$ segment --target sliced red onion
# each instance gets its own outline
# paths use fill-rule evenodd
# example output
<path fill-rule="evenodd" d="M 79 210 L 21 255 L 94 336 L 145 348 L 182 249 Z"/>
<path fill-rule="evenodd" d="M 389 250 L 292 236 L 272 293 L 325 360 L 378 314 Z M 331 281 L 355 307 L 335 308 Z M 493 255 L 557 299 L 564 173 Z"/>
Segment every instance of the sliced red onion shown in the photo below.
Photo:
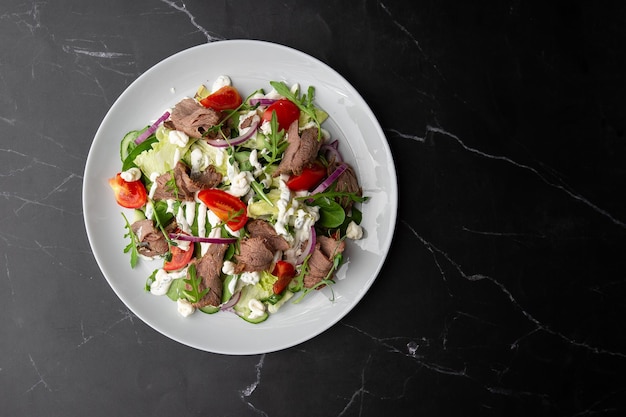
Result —
<path fill-rule="evenodd" d="M 329 161 L 333 159 L 337 162 L 343 162 L 343 158 L 339 151 L 338 150 L 338 141 L 336 140 L 332 142 L 331 143 L 322 145 L 320 150 L 326 154 Z M 333 158 L 329 157 L 329 155 L 333 157 L 335 158 Z"/>
<path fill-rule="evenodd" d="M 259 125 L 259 119 L 255 117 L 248 129 L 244 134 L 234 138 L 226 140 L 224 139 L 208 139 L 207 142 L 211 146 L 223 148 L 226 147 L 235 146 L 243 143 L 252 137 L 255 133 Z"/>
<path fill-rule="evenodd" d="M 315 249 L 316 241 L 316 233 L 315 228 L 311 225 L 310 231 L 310 235 L 306 245 L 301 254 L 298 258 L 297 260 L 297 264 L 299 265 L 303 263 L 305 258 L 309 255 L 312 254 Z"/>
<path fill-rule="evenodd" d="M 332 185 L 332 184 L 349 166 L 345 163 L 341 163 L 326 179 L 311 192 L 312 195 L 322 192 Z"/>
<path fill-rule="evenodd" d="M 260 105 L 264 106 L 273 104 L 276 100 L 275 99 L 265 98 L 252 98 L 249 100 L 249 104 L 253 106 L 257 104 Z"/>
<path fill-rule="evenodd" d="M 166 111 L 164 114 L 145 131 L 136 138 L 134 142 L 138 145 L 144 141 L 157 130 L 158 126 L 167 119 L 170 115 L 169 111 Z"/>
<path fill-rule="evenodd" d="M 228 244 L 236 242 L 238 238 L 220 238 L 204 237 L 192 236 L 184 234 L 170 233 L 169 236 L 171 239 L 191 242 L 198 243 L 209 243 L 224 244 Z"/>
<path fill-rule="evenodd" d="M 225 310 L 229 310 L 235 305 L 236 305 L 239 300 L 241 296 L 241 291 L 239 291 L 234 294 L 231 297 L 227 302 L 221 305 L 220 310 L 224 311 Z"/>

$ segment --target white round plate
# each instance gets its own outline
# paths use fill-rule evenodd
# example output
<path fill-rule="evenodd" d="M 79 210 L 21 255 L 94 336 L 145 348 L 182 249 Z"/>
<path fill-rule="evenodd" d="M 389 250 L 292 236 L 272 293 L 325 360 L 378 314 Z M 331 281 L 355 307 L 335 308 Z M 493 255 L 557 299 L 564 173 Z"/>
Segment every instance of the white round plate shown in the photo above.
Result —
<path fill-rule="evenodd" d="M 83 187 L 83 207 L 86 230 L 96 261 L 114 291 L 130 310 L 151 327 L 170 338 L 197 349 L 221 354 L 242 355 L 260 354 L 288 348 L 303 342 L 325 331 L 341 319 L 359 302 L 375 280 L 387 256 L 395 228 L 397 209 L 397 188 L 395 167 L 387 141 L 373 113 L 357 91 L 339 74 L 322 62 L 294 49 L 267 42 L 247 40 L 227 40 L 196 46 L 169 57 L 148 70 L 129 86 L 109 110 L 96 134 L 87 159 Z M 332 292 L 327 288 L 310 294 L 299 304 L 288 303 L 277 313 L 261 324 L 249 324 L 229 311 L 208 315 L 198 312 L 186 318 L 179 315 L 175 303 L 165 296 L 155 296 L 145 291 L 144 284 L 156 265 L 141 260 L 136 268 L 131 269 L 129 255 L 122 252 L 128 241 L 121 209 L 115 201 L 107 180 L 120 171 L 119 143 L 125 133 L 142 127 L 155 120 L 185 96 L 192 96 L 202 83 L 209 87 L 219 75 L 228 75 L 244 97 L 260 88 L 270 91 L 269 81 L 285 81 L 288 85 L 299 83 L 303 92 L 310 86 L 315 86 L 315 103 L 331 115 L 323 125 L 340 143 L 340 151 L 355 170 L 368 201 L 362 204 L 364 237 L 361 241 L 349 241 L 344 256 L 345 262 L 338 272 Z"/>

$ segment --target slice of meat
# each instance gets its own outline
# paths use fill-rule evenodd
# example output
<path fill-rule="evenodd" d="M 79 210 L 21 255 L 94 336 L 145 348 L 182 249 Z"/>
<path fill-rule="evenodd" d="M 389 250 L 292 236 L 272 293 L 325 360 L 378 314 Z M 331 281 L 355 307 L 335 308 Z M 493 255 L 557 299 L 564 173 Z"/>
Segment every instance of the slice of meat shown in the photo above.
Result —
<path fill-rule="evenodd" d="M 337 178 L 336 182 L 335 191 L 340 192 L 354 193 L 359 196 L 362 196 L 362 190 L 360 186 L 354 169 L 349 165 L 348 168 Z M 336 199 L 337 203 L 341 205 L 347 213 L 349 212 L 354 202 L 347 197 L 338 197 Z M 329 176 L 340 164 L 340 163 L 330 163 L 327 170 Z"/>
<path fill-rule="evenodd" d="M 223 288 L 223 284 L 220 278 L 224 255 L 228 247 L 228 244 L 211 244 L 200 260 L 192 261 L 196 268 L 196 277 L 201 277 L 202 279 L 199 285 L 199 289 L 201 292 L 208 288 L 208 293 L 198 302 L 191 304 L 195 307 L 214 306 L 219 306 L 221 303 Z M 187 290 L 192 289 L 187 283 Z M 189 273 L 187 277 L 189 280 Z"/>
<path fill-rule="evenodd" d="M 198 190 L 217 187 L 222 181 L 223 177 L 220 173 L 216 171 L 215 167 L 213 165 L 209 165 L 206 170 L 199 172 L 192 172 L 190 176 L 191 181 Z"/>
<path fill-rule="evenodd" d="M 249 237 L 242 240 L 240 244 L 240 253 L 234 256 L 237 262 L 235 269 L 235 273 L 262 271 L 267 269 L 270 267 L 274 257 L 273 252 L 268 247 L 266 243 L 266 239 L 261 237 Z"/>
<path fill-rule="evenodd" d="M 301 174 L 303 168 L 313 162 L 316 158 L 322 142 L 318 138 L 318 131 L 316 127 L 312 127 L 304 130 L 300 136 L 298 133 L 298 122 L 297 120 L 292 123 L 288 129 L 287 136 L 288 146 L 278 167 L 272 176 L 277 176 L 281 174 L 296 175 Z"/>
<path fill-rule="evenodd" d="M 279 250 L 284 251 L 290 248 L 289 244 L 283 236 L 278 235 L 273 226 L 267 221 L 259 219 L 249 220 L 246 227 L 251 237 L 259 237 L 264 239 L 266 245 L 271 252 L 275 252 Z"/>
<path fill-rule="evenodd" d="M 323 235 L 317 237 L 315 249 L 308 262 L 309 271 L 304 278 L 304 288 L 312 288 L 327 277 L 333 267 L 333 260 L 336 255 L 343 252 L 345 248 L 345 243 L 343 240 L 339 241 Z"/>
<path fill-rule="evenodd" d="M 192 98 L 185 98 L 176 104 L 172 110 L 169 120 L 164 124 L 168 128 L 184 132 L 189 136 L 195 138 L 202 138 L 204 133 L 214 126 L 218 124 L 221 116 L 220 113 L 210 108 L 206 108 Z"/>
<path fill-rule="evenodd" d="M 138 248 L 138 252 L 142 255 L 150 257 L 162 255 L 168 252 L 169 248 L 167 241 L 161 231 L 154 226 L 154 221 L 147 219 L 134 222 L 131 226 L 131 229 L 136 236 L 139 242 Z"/>
<path fill-rule="evenodd" d="M 171 171 L 159 176 L 156 181 L 157 187 L 153 196 L 153 200 L 159 200 L 176 199 L 186 201 L 193 201 L 197 191 L 207 188 L 212 188 L 220 184 L 222 179 L 222 175 L 216 171 L 212 165 L 208 167 L 206 171 L 190 175 L 190 168 L 180 160 L 173 169 L 175 183 L 171 184 Z"/>

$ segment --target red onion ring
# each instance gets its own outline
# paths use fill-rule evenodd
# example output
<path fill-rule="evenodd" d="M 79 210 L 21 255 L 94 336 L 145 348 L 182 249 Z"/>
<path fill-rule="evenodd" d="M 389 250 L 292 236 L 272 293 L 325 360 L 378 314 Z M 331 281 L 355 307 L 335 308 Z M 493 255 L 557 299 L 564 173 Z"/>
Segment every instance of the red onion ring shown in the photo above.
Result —
<path fill-rule="evenodd" d="M 249 100 L 249 104 L 253 106 L 257 104 L 263 106 L 269 105 L 273 104 L 276 100 L 275 99 L 265 98 L 252 98 Z"/>
<path fill-rule="evenodd" d="M 305 247 L 302 251 L 301 255 L 299 256 L 297 260 L 297 264 L 299 265 L 303 263 L 305 258 L 309 255 L 312 254 L 315 249 L 316 241 L 316 233 L 315 228 L 311 225 L 310 232 L 310 236 Z"/>
<path fill-rule="evenodd" d="M 349 166 L 345 163 L 341 163 L 326 179 L 311 192 L 311 195 L 322 192 L 332 185 L 332 184 Z"/>
<path fill-rule="evenodd" d="M 207 139 L 207 143 L 212 146 L 222 148 L 226 147 L 235 146 L 243 143 L 249 139 L 255 134 L 257 129 L 259 125 L 259 119 L 255 116 L 247 132 L 235 138 L 229 139 L 228 140 L 222 139 Z"/>
<path fill-rule="evenodd" d="M 241 291 L 239 291 L 234 294 L 231 297 L 227 302 L 222 305 L 221 304 L 220 310 L 224 311 L 225 310 L 230 310 L 239 300 L 241 296 Z"/>
<path fill-rule="evenodd" d="M 169 236 L 171 239 L 191 242 L 198 243 L 207 243 L 224 244 L 228 244 L 236 242 L 238 238 L 220 238 L 202 237 L 186 235 L 187 234 L 170 233 Z"/>
<path fill-rule="evenodd" d="M 343 158 L 339 151 L 338 150 L 338 141 L 336 140 L 331 143 L 322 145 L 320 150 L 323 152 L 327 155 L 327 160 L 332 160 L 329 156 L 329 155 L 333 157 L 334 157 L 334 161 L 339 162 L 343 162 Z"/>
<path fill-rule="evenodd" d="M 167 111 L 158 119 L 145 131 L 137 137 L 134 141 L 136 145 L 138 145 L 144 141 L 151 135 L 155 132 L 159 125 L 167 119 L 170 115 L 171 114 Z"/>

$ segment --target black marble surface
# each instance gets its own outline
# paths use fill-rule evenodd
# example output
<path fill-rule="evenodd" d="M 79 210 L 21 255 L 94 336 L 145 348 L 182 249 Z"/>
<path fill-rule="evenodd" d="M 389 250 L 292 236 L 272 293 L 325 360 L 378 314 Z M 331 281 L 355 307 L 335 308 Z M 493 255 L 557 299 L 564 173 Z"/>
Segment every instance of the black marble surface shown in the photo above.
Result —
<path fill-rule="evenodd" d="M 0 416 L 297 416 L 588 416 L 625 414 L 626 314 L 626 167 L 626 8 L 623 2 L 561 1 L 327 1 L 235 2 L 128 0 L 2 0 L 0 11 Z M 298 346 L 278 352 L 252 356 L 226 356 L 194 350 L 162 336 L 133 315 L 110 289 L 91 253 L 83 223 L 81 191 L 85 162 L 95 132 L 110 106 L 131 82 L 163 58 L 197 44 L 242 38 L 266 40 L 293 47 L 322 60 L 342 74 L 361 92 L 383 127 L 395 159 L 400 196 L 397 230 L 388 259 L 373 287 L 358 306 L 330 330 Z"/>

